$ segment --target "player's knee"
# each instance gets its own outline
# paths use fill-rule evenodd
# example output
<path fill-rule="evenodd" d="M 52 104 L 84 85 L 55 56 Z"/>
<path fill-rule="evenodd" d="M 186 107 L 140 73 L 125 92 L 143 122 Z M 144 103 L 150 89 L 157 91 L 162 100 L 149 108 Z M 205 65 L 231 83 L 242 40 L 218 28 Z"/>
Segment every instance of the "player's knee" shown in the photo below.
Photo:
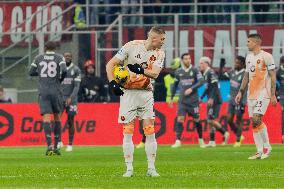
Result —
<path fill-rule="evenodd" d="M 256 116 L 255 115 L 252 119 L 252 124 L 253 128 L 256 128 L 261 125 L 262 122 L 260 117 Z"/>
<path fill-rule="evenodd" d="M 144 130 L 144 133 L 147 137 L 147 135 L 151 135 L 155 133 L 154 126 L 152 125 L 148 125 L 150 126 L 146 126 L 142 129 Z"/>
<path fill-rule="evenodd" d="M 183 116 L 178 116 L 177 121 L 178 122 L 183 123 L 185 119 L 185 117 Z"/>
<path fill-rule="evenodd" d="M 123 134 L 133 134 L 134 132 L 134 125 L 128 125 L 130 124 L 126 125 L 123 125 Z"/>

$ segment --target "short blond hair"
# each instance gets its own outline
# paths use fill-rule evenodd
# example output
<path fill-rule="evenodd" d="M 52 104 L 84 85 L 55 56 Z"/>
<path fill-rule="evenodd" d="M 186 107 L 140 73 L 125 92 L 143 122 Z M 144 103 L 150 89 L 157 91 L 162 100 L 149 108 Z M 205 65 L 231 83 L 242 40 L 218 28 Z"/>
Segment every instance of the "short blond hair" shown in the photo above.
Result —
<path fill-rule="evenodd" d="M 204 62 L 208 64 L 209 65 L 211 65 L 211 59 L 208 57 L 204 56 L 200 58 L 199 62 Z"/>
<path fill-rule="evenodd" d="M 165 34 L 165 30 L 160 27 L 154 26 L 150 29 L 149 33 L 152 32 L 159 34 Z"/>

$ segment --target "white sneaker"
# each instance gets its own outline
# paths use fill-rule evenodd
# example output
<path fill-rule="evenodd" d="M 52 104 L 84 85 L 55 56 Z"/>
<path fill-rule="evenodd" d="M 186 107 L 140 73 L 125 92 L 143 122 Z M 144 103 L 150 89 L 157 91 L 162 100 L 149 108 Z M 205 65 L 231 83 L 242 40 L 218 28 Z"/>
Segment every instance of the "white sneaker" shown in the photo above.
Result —
<path fill-rule="evenodd" d="M 272 149 L 270 148 L 264 148 L 264 152 L 261 156 L 261 159 L 265 159 L 269 157 L 271 153 Z"/>
<path fill-rule="evenodd" d="M 216 145 L 215 141 L 208 141 L 210 142 L 206 145 L 204 146 L 207 147 L 216 147 Z"/>
<path fill-rule="evenodd" d="M 59 143 L 58 141 L 57 148 L 58 149 L 60 149 L 64 147 L 63 142 L 61 140 Z"/>
<path fill-rule="evenodd" d="M 199 139 L 198 140 L 200 148 L 205 148 L 206 147 L 204 143 L 204 140 L 201 138 Z"/>
<path fill-rule="evenodd" d="M 172 148 L 176 148 L 181 147 L 181 141 L 180 140 L 176 140 L 175 142 L 176 143 L 171 146 Z"/>
<path fill-rule="evenodd" d="M 145 174 L 149 177 L 159 177 L 160 176 L 155 169 L 148 169 L 147 174 Z"/>
<path fill-rule="evenodd" d="M 132 177 L 133 175 L 133 170 L 127 170 L 123 175 L 123 177 Z"/>
<path fill-rule="evenodd" d="M 67 145 L 66 150 L 64 151 L 69 152 L 73 151 L 73 149 L 72 145 Z"/>
<path fill-rule="evenodd" d="M 254 155 L 249 157 L 248 159 L 251 160 L 261 159 L 262 153 L 258 152 Z"/>

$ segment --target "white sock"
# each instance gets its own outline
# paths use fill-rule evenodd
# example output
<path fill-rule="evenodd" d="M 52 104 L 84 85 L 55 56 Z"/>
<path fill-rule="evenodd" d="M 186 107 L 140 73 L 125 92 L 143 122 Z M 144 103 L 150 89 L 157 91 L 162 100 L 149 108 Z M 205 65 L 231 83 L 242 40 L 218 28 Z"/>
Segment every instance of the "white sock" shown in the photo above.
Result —
<path fill-rule="evenodd" d="M 263 145 L 262 136 L 261 138 L 260 132 L 253 132 L 253 137 L 256 145 L 257 151 L 257 152 L 262 153 L 263 153 Z"/>
<path fill-rule="evenodd" d="M 155 165 L 154 165 L 155 163 L 157 147 L 157 143 L 156 141 L 155 134 L 151 134 L 153 135 L 146 135 L 145 149 L 148 161 L 148 169 L 155 169 Z"/>
<path fill-rule="evenodd" d="M 267 130 L 267 127 L 265 127 L 259 130 L 259 132 L 261 137 L 263 141 L 264 148 L 268 148 L 271 149 L 271 144 L 270 146 L 269 138 Z"/>
<path fill-rule="evenodd" d="M 134 135 L 130 134 L 124 134 L 123 143 L 123 150 L 125 161 L 125 165 L 126 163 L 127 170 L 133 170 L 133 164 L 132 166 L 133 161 L 134 145 L 132 140 L 132 136 Z"/>

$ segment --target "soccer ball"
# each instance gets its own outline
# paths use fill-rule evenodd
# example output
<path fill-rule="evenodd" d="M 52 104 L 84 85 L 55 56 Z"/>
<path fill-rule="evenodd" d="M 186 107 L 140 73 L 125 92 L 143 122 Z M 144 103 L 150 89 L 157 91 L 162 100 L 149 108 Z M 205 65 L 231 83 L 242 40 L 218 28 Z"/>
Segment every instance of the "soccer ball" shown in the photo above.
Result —
<path fill-rule="evenodd" d="M 128 69 L 126 67 L 122 66 L 118 65 L 120 66 L 117 66 L 115 67 L 113 72 L 114 78 L 116 82 L 122 85 L 126 84 L 130 76 L 129 73 Z"/>

